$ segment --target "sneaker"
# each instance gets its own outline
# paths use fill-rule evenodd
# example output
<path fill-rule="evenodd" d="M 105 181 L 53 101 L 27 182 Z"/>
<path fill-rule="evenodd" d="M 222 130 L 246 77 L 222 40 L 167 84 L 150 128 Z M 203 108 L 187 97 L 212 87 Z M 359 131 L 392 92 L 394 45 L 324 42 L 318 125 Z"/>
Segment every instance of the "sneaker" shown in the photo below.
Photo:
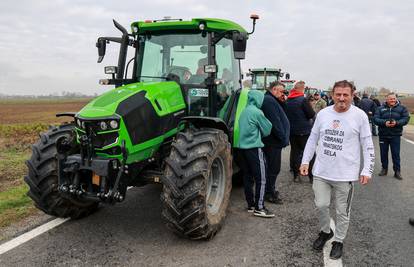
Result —
<path fill-rule="evenodd" d="M 247 209 L 248 214 L 249 213 L 253 213 L 255 209 L 255 207 L 253 206 L 249 207 Z"/>
<path fill-rule="evenodd" d="M 401 175 L 400 171 L 396 171 L 394 174 L 394 178 L 399 179 L 397 180 L 402 180 L 403 178 Z"/>
<path fill-rule="evenodd" d="M 330 229 L 330 233 L 326 233 L 322 231 L 319 234 L 318 238 L 314 241 L 313 245 L 313 249 L 317 251 L 322 251 L 323 248 L 326 242 L 333 237 L 334 233 L 333 233 L 332 229 Z"/>
<path fill-rule="evenodd" d="M 409 218 L 409 224 L 413 226 L 414 226 L 414 218 Z"/>
<path fill-rule="evenodd" d="M 379 174 L 377 175 L 382 176 L 386 176 L 387 174 L 387 169 L 382 168 Z"/>
<path fill-rule="evenodd" d="M 261 209 L 255 209 L 254 212 L 254 216 L 256 216 L 266 218 L 270 218 L 275 217 L 275 214 L 271 212 L 267 209 L 265 207 Z"/>
<path fill-rule="evenodd" d="M 336 260 L 342 257 L 343 245 L 343 244 L 344 243 L 335 241 L 333 242 L 332 243 L 332 248 L 330 254 L 330 259 L 332 259 Z"/>
<path fill-rule="evenodd" d="M 266 193 L 265 196 L 265 201 L 275 204 L 283 204 L 283 202 L 281 198 L 279 197 L 279 193 L 280 192 L 276 191 L 273 193 Z"/>

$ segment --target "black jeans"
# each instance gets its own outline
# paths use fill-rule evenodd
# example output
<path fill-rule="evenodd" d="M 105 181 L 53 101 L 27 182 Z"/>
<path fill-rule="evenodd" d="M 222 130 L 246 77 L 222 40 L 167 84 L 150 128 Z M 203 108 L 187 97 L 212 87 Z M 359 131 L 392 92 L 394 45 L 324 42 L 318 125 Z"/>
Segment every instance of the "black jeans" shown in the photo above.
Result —
<path fill-rule="evenodd" d="M 253 206 L 257 209 L 262 209 L 264 206 L 264 198 L 266 182 L 266 162 L 264 154 L 261 148 L 253 148 L 251 149 L 240 149 L 241 155 L 241 161 L 240 166 L 243 172 L 243 176 L 244 190 L 247 203 L 249 208 Z M 255 193 L 253 193 L 253 186 L 255 182 Z"/>
<path fill-rule="evenodd" d="M 268 145 L 263 148 L 263 150 L 266 156 L 267 165 L 266 174 L 267 174 L 266 179 L 266 188 L 265 192 L 268 193 L 274 193 L 276 190 L 276 183 L 277 177 L 280 171 L 281 165 L 281 156 L 282 148 L 279 148 L 275 146 L 269 145 Z"/>
<path fill-rule="evenodd" d="M 393 165 L 393 169 L 395 172 L 400 171 L 400 141 L 401 137 L 399 136 L 387 137 L 380 136 L 379 139 L 380 150 L 382 167 L 384 169 L 388 169 L 388 156 L 389 146 L 391 149 L 391 153 Z"/>
<path fill-rule="evenodd" d="M 306 145 L 306 143 L 309 137 L 309 135 L 291 135 L 290 138 L 291 151 L 290 154 L 290 165 L 293 171 L 294 176 L 298 176 L 299 174 L 299 168 L 301 164 L 302 159 L 304 150 Z M 315 156 L 314 156 L 309 165 L 309 177 L 312 177 L 312 167 L 314 162 Z"/>

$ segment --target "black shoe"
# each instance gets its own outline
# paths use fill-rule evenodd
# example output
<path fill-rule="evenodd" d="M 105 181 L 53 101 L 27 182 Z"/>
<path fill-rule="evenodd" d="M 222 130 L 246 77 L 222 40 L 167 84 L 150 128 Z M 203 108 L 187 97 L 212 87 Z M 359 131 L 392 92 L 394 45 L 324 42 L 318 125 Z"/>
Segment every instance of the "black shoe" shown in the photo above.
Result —
<path fill-rule="evenodd" d="M 317 251 L 321 251 L 323 248 L 326 242 L 333 237 L 334 233 L 333 233 L 332 229 L 330 229 L 330 233 L 326 233 L 322 231 L 319 234 L 318 238 L 314 241 L 313 245 L 313 249 Z"/>
<path fill-rule="evenodd" d="M 382 168 L 379 174 L 377 175 L 382 176 L 386 176 L 387 174 L 387 169 Z"/>
<path fill-rule="evenodd" d="M 264 207 L 261 209 L 255 209 L 253 215 L 254 213 L 254 217 L 255 216 L 266 218 L 270 218 L 275 217 L 275 214 L 271 212 L 267 209 Z"/>
<path fill-rule="evenodd" d="M 279 197 L 279 193 L 280 192 L 276 191 L 273 193 L 266 193 L 265 196 L 265 201 L 275 204 L 283 204 L 283 202 L 281 198 Z"/>
<path fill-rule="evenodd" d="M 333 242 L 332 243 L 332 248 L 330 254 L 330 259 L 332 259 L 336 260 L 342 257 L 343 244 L 344 243 L 335 241 Z"/>
<path fill-rule="evenodd" d="M 399 179 L 397 180 L 402 180 L 403 178 L 401 175 L 400 171 L 396 171 L 394 174 L 394 178 Z"/>
<path fill-rule="evenodd" d="M 293 181 L 296 183 L 301 183 L 301 179 L 299 175 L 294 175 Z"/>
<path fill-rule="evenodd" d="M 414 226 L 414 218 L 409 218 L 409 224 L 413 226 Z"/>

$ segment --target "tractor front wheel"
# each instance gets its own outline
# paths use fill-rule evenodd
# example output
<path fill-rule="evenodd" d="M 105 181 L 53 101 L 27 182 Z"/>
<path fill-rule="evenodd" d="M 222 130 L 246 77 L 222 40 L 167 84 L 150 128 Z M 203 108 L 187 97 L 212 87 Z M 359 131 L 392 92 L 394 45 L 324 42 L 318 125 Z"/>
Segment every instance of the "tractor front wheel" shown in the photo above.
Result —
<path fill-rule="evenodd" d="M 162 214 L 167 222 L 167 226 L 174 231 L 191 239 L 210 239 L 219 231 L 224 221 L 232 187 L 232 165 L 231 146 L 225 133 L 221 130 L 210 128 L 188 129 L 183 132 L 178 133 L 175 141 L 172 145 L 170 156 L 166 160 L 166 166 L 163 178 L 163 191 L 161 197 L 163 208 Z"/>
<path fill-rule="evenodd" d="M 30 159 L 26 161 L 28 168 L 28 175 L 23 178 L 29 187 L 28 195 L 34 202 L 36 207 L 48 214 L 59 217 L 70 217 L 74 219 L 84 217 L 98 209 L 98 202 L 82 201 L 72 198 L 64 198 L 58 190 L 58 168 L 56 143 L 59 138 L 64 136 L 70 139 L 74 134 L 74 124 L 64 124 L 57 127 L 53 126 L 46 133 L 42 133 L 38 142 L 32 146 L 32 155 Z"/>

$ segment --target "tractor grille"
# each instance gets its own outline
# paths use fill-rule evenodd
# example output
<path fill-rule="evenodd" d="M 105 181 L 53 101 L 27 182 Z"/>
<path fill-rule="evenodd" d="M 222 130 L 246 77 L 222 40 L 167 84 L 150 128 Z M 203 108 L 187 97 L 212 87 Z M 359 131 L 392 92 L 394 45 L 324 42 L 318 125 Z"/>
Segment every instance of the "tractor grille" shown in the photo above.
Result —
<path fill-rule="evenodd" d="M 88 140 L 87 136 L 91 136 L 91 142 L 94 148 L 102 148 L 109 145 L 116 143 L 118 140 L 119 135 L 118 131 L 109 132 L 105 133 L 99 133 L 103 131 L 102 130 L 98 128 L 98 123 L 94 122 L 89 122 L 85 121 L 85 128 L 81 128 L 77 127 L 77 133 L 80 139 L 84 138 L 84 140 Z"/>
<path fill-rule="evenodd" d="M 116 142 L 118 137 L 118 133 L 116 132 L 112 132 L 110 133 L 98 134 L 95 136 L 93 136 L 92 141 L 94 147 L 97 148 L 101 148 L 112 144 Z"/>

